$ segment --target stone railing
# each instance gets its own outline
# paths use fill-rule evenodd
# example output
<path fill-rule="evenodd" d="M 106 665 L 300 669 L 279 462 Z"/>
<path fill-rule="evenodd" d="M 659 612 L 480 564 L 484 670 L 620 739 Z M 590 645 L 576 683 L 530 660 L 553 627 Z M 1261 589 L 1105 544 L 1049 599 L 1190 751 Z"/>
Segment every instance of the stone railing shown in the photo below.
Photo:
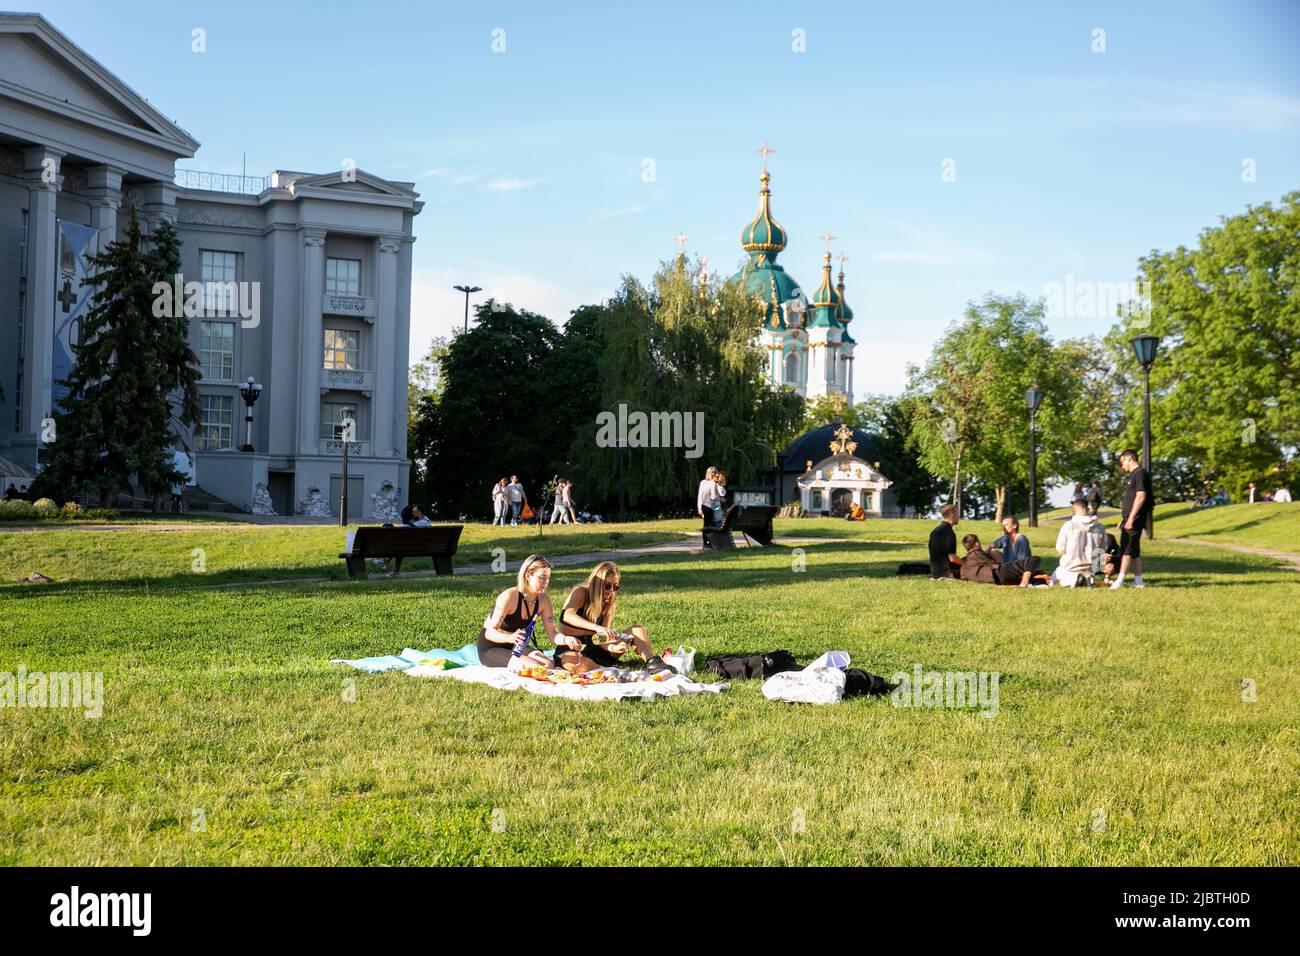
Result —
<path fill-rule="evenodd" d="M 247 176 L 203 171 L 176 169 L 174 182 L 176 186 L 183 188 L 250 195 L 258 195 L 271 186 L 269 177 Z"/>
<path fill-rule="evenodd" d="M 321 310 L 323 314 L 328 315 L 360 317 L 373 324 L 375 313 L 375 298 L 368 296 L 357 296 L 331 293 L 325 292 L 322 296 Z"/>
<path fill-rule="evenodd" d="M 319 453 L 326 456 L 341 456 L 343 452 L 343 441 L 339 439 L 321 439 Z M 368 454 L 368 440 L 347 442 L 349 456 L 364 456 Z"/>

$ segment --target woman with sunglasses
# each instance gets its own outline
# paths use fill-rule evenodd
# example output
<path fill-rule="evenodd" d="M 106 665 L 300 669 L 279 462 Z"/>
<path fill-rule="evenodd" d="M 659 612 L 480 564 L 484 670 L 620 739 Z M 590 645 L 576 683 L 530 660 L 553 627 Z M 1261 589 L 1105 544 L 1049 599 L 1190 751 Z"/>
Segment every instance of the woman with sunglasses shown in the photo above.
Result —
<path fill-rule="evenodd" d="M 612 627 L 618 593 L 621 589 L 619 568 L 614 562 L 605 561 L 596 566 L 583 584 L 576 586 L 571 592 L 563 609 L 558 627 L 560 637 L 556 638 L 555 663 L 571 673 L 578 673 L 596 668 L 618 666 L 622 657 L 632 648 L 646 664 L 646 670 L 652 674 L 671 669 L 660 657 L 654 654 L 646 629 L 638 624 L 620 632 Z"/>
<path fill-rule="evenodd" d="M 520 566 L 515 587 L 508 588 L 499 595 L 480 632 L 477 643 L 480 664 L 490 667 L 509 667 L 515 643 L 525 634 L 530 624 L 540 616 L 548 638 L 557 645 L 561 639 L 557 633 L 550 599 L 547 593 L 552 566 L 544 557 L 534 554 L 528 556 Z M 525 645 L 523 655 L 525 664 L 552 667 L 551 657 L 533 646 Z"/>

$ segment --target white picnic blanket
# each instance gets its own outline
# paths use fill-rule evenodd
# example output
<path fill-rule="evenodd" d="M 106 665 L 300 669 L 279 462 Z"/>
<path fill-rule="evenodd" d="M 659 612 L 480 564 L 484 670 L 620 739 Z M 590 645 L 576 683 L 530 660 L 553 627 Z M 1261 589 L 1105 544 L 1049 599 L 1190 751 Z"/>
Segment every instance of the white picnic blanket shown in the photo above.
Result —
<path fill-rule="evenodd" d="M 410 667 L 403 672 L 410 676 L 443 678 L 487 685 L 504 690 L 523 690 L 544 696 L 589 701 L 628 700 L 650 700 L 660 697 L 722 692 L 730 686 L 725 683 L 702 684 L 694 682 L 685 676 L 673 675 L 661 681 L 649 680 L 633 680 L 625 682 L 583 685 L 550 683 L 519 675 L 506 669 L 474 665 L 449 669 L 438 668 L 426 663 Z M 639 675 L 644 672 L 621 672 Z M 618 669 L 605 669 L 618 673 Z"/>

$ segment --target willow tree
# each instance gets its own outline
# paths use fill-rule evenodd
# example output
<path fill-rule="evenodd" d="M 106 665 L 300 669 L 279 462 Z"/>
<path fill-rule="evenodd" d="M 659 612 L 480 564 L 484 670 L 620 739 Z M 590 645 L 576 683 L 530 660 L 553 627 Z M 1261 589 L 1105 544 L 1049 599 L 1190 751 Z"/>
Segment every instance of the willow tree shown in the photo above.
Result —
<path fill-rule="evenodd" d="M 801 421 L 802 403 L 794 393 L 771 388 L 766 373 L 767 356 L 754 342 L 759 316 L 758 305 L 741 287 L 707 276 L 699 266 L 679 259 L 661 266 L 648 288 L 628 276 L 618 294 L 604 305 L 599 372 L 600 410 L 622 421 L 634 413 L 655 416 L 681 430 L 619 435 L 630 443 L 624 454 L 624 480 L 629 506 L 648 501 L 658 505 L 675 501 L 693 509 L 696 488 L 706 465 L 725 469 L 732 485 L 758 480 L 774 463 L 775 449 Z M 611 497 L 618 493 L 619 450 L 599 421 L 582 426 L 571 451 L 596 494 Z"/>

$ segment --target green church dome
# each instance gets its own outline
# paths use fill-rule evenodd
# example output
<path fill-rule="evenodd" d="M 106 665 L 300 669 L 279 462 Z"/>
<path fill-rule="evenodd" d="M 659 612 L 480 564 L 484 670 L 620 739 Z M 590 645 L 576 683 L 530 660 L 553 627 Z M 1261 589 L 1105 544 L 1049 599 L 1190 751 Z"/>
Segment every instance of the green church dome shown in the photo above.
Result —
<path fill-rule="evenodd" d="M 822 283 L 814 294 L 810 304 L 812 315 L 809 327 L 839 327 L 841 323 L 839 318 L 841 303 L 841 297 L 831 281 L 831 255 L 829 251 L 825 254 Z"/>
<path fill-rule="evenodd" d="M 761 176 L 760 207 L 758 214 L 745 228 L 741 234 L 741 246 L 749 253 L 764 253 L 773 258 L 787 246 L 787 236 L 785 230 L 773 218 L 770 211 L 770 174 L 765 170 Z"/>
<path fill-rule="evenodd" d="M 760 207 L 757 215 L 741 233 L 741 245 L 750 256 L 741 270 L 731 278 L 731 282 L 739 282 L 745 290 L 762 302 L 763 329 L 778 330 L 789 328 L 784 305 L 792 299 L 804 303 L 804 295 L 797 282 L 775 261 L 777 256 L 786 246 L 787 238 L 785 230 L 772 218 L 770 210 L 770 174 L 765 170 L 761 176 Z"/>

